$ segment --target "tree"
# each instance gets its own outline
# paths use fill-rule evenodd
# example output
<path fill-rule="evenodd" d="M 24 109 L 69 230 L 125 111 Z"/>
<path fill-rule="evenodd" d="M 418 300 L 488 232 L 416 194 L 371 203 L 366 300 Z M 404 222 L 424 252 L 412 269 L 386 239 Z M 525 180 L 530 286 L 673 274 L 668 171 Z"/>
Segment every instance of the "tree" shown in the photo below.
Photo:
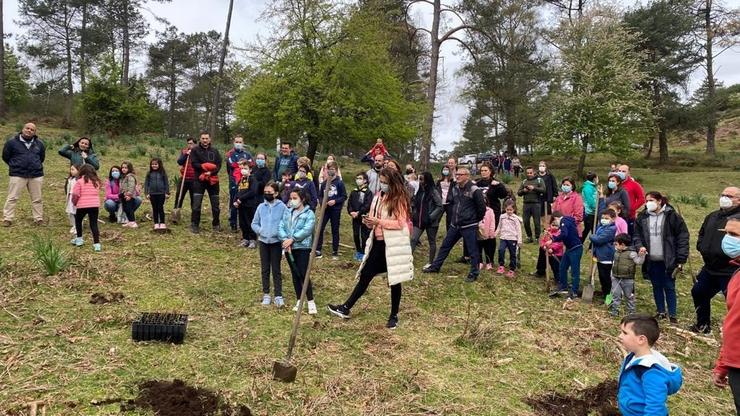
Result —
<path fill-rule="evenodd" d="M 4 9 L 3 0 L 0 0 L 0 62 L 5 62 L 5 45 L 4 40 L 5 36 L 4 27 Z M 4 65 L 0 65 L 0 118 L 5 116 L 6 111 L 5 98 L 5 82 Z"/>
<path fill-rule="evenodd" d="M 210 132 L 214 140 L 217 138 L 217 112 L 219 108 L 219 102 L 221 95 L 222 84 L 224 73 L 224 67 L 228 49 L 229 41 L 229 34 L 234 0 L 230 0 L 228 9 L 226 25 L 224 34 L 224 38 L 219 61 L 219 65 L 214 94 L 213 99 L 213 104 L 211 113 L 208 115 L 211 121 L 210 126 Z"/>
<path fill-rule="evenodd" d="M 4 99 L 8 109 L 16 109 L 27 102 L 30 97 L 29 92 L 30 88 L 28 82 L 30 74 L 30 70 L 21 64 L 18 57 L 9 45 L 5 45 L 4 64 L 2 67 L 4 74 L 2 88 L 4 91 Z"/>
<path fill-rule="evenodd" d="M 649 76 L 642 86 L 651 96 L 660 152 L 660 163 L 668 163 L 668 113 L 675 109 L 671 95 L 676 88 L 684 88 L 692 71 L 701 59 L 696 42 L 692 34 L 695 29 L 697 21 L 691 12 L 691 5 L 688 1 L 664 0 L 656 0 L 645 6 L 632 10 L 625 14 L 624 21 L 628 28 L 639 33 L 639 37 L 635 47 L 642 57 L 641 69 Z M 646 157 L 651 157 L 655 135 L 649 141 Z"/>
<path fill-rule="evenodd" d="M 554 36 L 560 50 L 560 64 L 557 68 L 559 82 L 553 85 L 547 113 L 538 146 L 542 150 L 564 154 L 580 154 L 577 172 L 582 177 L 587 154 L 592 149 L 611 152 L 622 157 L 630 152 L 630 146 L 634 140 L 641 140 L 650 134 L 653 123 L 651 102 L 644 90 L 636 87 L 646 81 L 646 75 L 640 69 L 640 57 L 633 47 L 638 37 L 624 29 L 613 14 L 603 9 L 591 11 L 574 23 L 563 20 Z"/>

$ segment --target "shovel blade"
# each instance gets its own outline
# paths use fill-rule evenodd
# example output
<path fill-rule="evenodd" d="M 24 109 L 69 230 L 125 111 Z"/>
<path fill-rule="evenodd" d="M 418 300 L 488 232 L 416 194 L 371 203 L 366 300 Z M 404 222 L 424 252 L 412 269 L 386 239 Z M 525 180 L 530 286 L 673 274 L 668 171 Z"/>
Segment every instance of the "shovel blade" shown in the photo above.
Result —
<path fill-rule="evenodd" d="M 275 361 L 273 364 L 272 374 L 273 372 L 273 379 L 287 383 L 294 382 L 297 374 L 297 368 L 289 363 L 282 361 Z"/>
<path fill-rule="evenodd" d="M 589 283 L 586 287 L 585 285 L 582 295 L 582 300 L 587 303 L 592 303 L 594 294 L 594 286 L 590 284 Z"/>
<path fill-rule="evenodd" d="M 173 224 L 177 224 L 180 222 L 181 216 L 181 209 L 179 208 L 175 208 L 171 213 L 171 220 Z"/>

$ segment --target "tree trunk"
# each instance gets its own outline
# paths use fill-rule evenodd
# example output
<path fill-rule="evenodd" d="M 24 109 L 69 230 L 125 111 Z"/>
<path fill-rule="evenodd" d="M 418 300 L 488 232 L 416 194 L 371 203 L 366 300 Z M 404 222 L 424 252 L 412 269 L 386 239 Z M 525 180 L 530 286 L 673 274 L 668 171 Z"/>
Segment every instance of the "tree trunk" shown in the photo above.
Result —
<path fill-rule="evenodd" d="M 65 33 L 66 70 L 66 77 L 67 91 L 66 96 L 63 123 L 63 127 L 68 127 L 71 125 L 73 101 L 73 67 L 72 48 L 70 28 L 68 16 L 69 6 L 65 5 L 64 7 Z"/>
<path fill-rule="evenodd" d="M 123 86 L 129 86 L 130 49 L 129 20 L 129 1 L 127 0 L 122 3 L 123 14 L 122 19 L 123 26 L 122 41 L 122 71 L 121 82 Z"/>
<path fill-rule="evenodd" d="M 588 136 L 584 136 L 586 137 L 581 138 L 582 143 L 582 147 L 576 172 L 577 178 L 583 178 L 585 177 L 584 173 L 585 165 L 588 149 Z"/>
<path fill-rule="evenodd" d="M 668 144 L 667 131 L 664 120 L 659 123 L 658 140 L 659 138 L 659 164 L 667 164 L 669 159 L 668 154 Z"/>
<path fill-rule="evenodd" d="M 435 106 L 438 78 L 438 68 L 440 49 L 439 31 L 441 14 L 441 0 L 433 0 L 434 4 L 433 19 L 431 31 L 430 60 L 430 71 L 428 88 L 427 93 L 427 115 L 424 122 L 420 156 L 420 171 L 428 170 L 431 152 L 433 129 Z"/>
<path fill-rule="evenodd" d="M 81 92 L 85 92 L 86 78 L 86 46 L 87 34 L 88 12 L 88 6 L 87 2 L 83 2 L 82 7 L 80 38 L 79 62 L 80 82 Z"/>
<path fill-rule="evenodd" d="M 311 134 L 307 134 L 308 143 L 308 147 L 306 156 L 308 157 L 311 162 L 312 163 L 313 163 L 318 147 L 318 139 Z"/>
<path fill-rule="evenodd" d="M 6 113 L 5 98 L 5 76 L 4 65 L 5 59 L 4 36 L 4 26 L 3 22 L 4 16 L 3 7 L 3 0 L 0 0 L 0 118 L 4 117 Z"/>
<path fill-rule="evenodd" d="M 170 77 L 169 94 L 168 123 L 168 133 L 169 137 L 175 137 L 175 122 L 176 98 L 176 92 L 177 78 L 175 64 L 175 58 L 173 50 L 170 60 Z"/>
<path fill-rule="evenodd" d="M 219 64 L 218 75 L 216 80 L 215 93 L 214 91 L 212 110 L 210 118 L 211 122 L 210 127 L 211 138 L 215 141 L 217 136 L 217 125 L 219 105 L 224 72 L 225 60 L 227 54 L 229 42 L 229 36 L 234 0 L 230 0 L 228 9 L 226 26 Z"/>
<path fill-rule="evenodd" d="M 653 111 L 656 115 L 658 132 L 657 133 L 659 144 L 659 164 L 666 164 L 669 158 L 668 153 L 668 146 L 667 129 L 665 121 L 665 115 L 662 108 L 663 105 L 661 91 L 657 81 L 653 81 Z"/>
<path fill-rule="evenodd" d="M 647 152 L 645 157 L 646 159 L 650 159 L 652 154 L 655 137 L 657 136 L 657 132 L 656 134 L 652 135 L 650 139 L 648 140 L 647 145 Z"/>
<path fill-rule="evenodd" d="M 707 90 L 707 96 L 706 98 L 708 106 L 707 111 L 706 154 L 714 156 L 716 154 L 715 139 L 717 123 L 717 112 L 715 100 L 716 89 L 713 71 L 713 38 L 714 36 L 711 19 L 712 0 L 706 0 L 705 17 L 706 43 L 706 48 Z"/>

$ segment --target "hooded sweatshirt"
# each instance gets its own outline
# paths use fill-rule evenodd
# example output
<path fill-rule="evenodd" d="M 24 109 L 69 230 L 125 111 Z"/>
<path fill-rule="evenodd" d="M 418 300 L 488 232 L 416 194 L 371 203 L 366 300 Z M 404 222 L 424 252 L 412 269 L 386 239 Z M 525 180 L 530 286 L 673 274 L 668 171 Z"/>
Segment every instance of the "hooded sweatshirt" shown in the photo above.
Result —
<path fill-rule="evenodd" d="M 585 181 L 581 192 L 585 213 L 588 216 L 593 216 L 597 208 L 597 204 L 598 194 L 597 189 L 595 184 L 589 181 Z"/>
<path fill-rule="evenodd" d="M 619 377 L 618 400 L 619 408 L 623 416 L 665 416 L 669 414 L 666 403 L 668 395 L 675 394 L 680 389 L 683 380 L 681 368 L 671 362 L 664 356 L 656 350 L 651 350 L 651 354 L 641 357 L 635 358 L 634 353 L 630 353 L 624 360 Z"/>
<path fill-rule="evenodd" d="M 576 223 L 574 218 L 569 216 L 563 216 L 560 221 L 560 234 L 552 238 L 552 242 L 563 242 L 567 251 L 582 245 L 579 235 Z"/>
<path fill-rule="evenodd" d="M 520 217 L 515 214 L 509 214 L 505 212 L 500 217 L 496 233 L 501 240 L 517 241 L 518 245 L 522 243 L 522 235 L 521 228 L 523 221 Z"/>

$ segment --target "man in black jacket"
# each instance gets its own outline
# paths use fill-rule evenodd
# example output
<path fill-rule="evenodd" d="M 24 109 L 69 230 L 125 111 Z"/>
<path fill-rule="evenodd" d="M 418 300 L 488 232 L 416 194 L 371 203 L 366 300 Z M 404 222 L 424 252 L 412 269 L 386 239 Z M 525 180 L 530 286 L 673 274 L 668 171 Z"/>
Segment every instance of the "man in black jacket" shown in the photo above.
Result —
<path fill-rule="evenodd" d="M 43 143 L 36 135 L 36 126 L 32 123 L 26 123 L 21 132 L 7 141 L 4 146 L 2 156 L 3 160 L 9 167 L 9 176 L 8 193 L 3 214 L 4 216 L 2 226 L 7 227 L 11 226 L 15 216 L 15 208 L 22 189 L 28 189 L 31 199 L 34 225 L 43 225 L 43 204 L 42 200 L 43 170 L 43 165 L 45 158 L 45 147 Z"/>
<path fill-rule="evenodd" d="M 198 233 L 200 223 L 203 198 L 207 190 L 211 207 L 213 219 L 212 224 L 214 231 L 220 231 L 219 185 L 217 176 L 222 164 L 222 159 L 217 149 L 212 148 L 210 134 L 206 131 L 202 131 L 200 137 L 199 145 L 193 148 L 191 152 L 191 161 L 194 171 L 193 195 L 191 221 L 191 232 Z"/>
<path fill-rule="evenodd" d="M 704 264 L 691 291 L 696 313 L 696 323 L 689 328 L 695 333 L 711 334 L 711 326 L 710 315 L 712 298 L 720 291 L 726 294 L 728 283 L 737 267 L 729 263 L 731 259 L 723 252 L 721 245 L 725 232 L 720 230 L 724 228 L 729 217 L 740 213 L 740 187 L 726 187 L 720 197 L 720 209 L 709 214 L 704 220 L 699 232 L 697 243 L 697 250 L 701 253 Z"/>
<path fill-rule="evenodd" d="M 438 273 L 440 269 L 452 248 L 461 238 L 470 255 L 470 271 L 466 279 L 467 282 L 473 282 L 477 280 L 479 272 L 480 255 L 477 244 L 478 223 L 485 216 L 486 205 L 483 193 L 470 179 L 470 171 L 466 168 L 459 168 L 455 174 L 457 185 L 451 188 L 447 196 L 448 202 L 452 204 L 452 223 L 442 244 L 439 252 L 433 262 L 422 269 L 424 273 Z"/>

